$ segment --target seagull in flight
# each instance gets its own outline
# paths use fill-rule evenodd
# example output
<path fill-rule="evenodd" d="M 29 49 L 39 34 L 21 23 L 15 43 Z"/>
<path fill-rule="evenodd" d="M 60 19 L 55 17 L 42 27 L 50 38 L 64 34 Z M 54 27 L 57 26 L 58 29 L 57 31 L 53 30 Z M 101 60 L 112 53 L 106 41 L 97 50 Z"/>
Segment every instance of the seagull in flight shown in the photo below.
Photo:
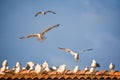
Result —
<path fill-rule="evenodd" d="M 46 38 L 44 35 L 49 31 L 54 28 L 58 27 L 60 24 L 57 24 L 53 26 L 46 29 L 42 32 L 40 33 L 32 34 L 25 36 L 20 37 L 20 39 L 29 38 L 37 37 L 39 41 L 40 40 L 42 43 Z"/>
<path fill-rule="evenodd" d="M 55 12 L 48 10 L 46 11 L 40 11 L 35 14 L 35 17 L 39 15 L 40 14 L 47 15 L 45 14 L 50 13 L 57 14 Z"/>
<path fill-rule="evenodd" d="M 59 46 L 59 49 L 63 50 L 65 52 L 69 53 L 74 56 L 75 61 L 78 62 L 79 58 L 79 54 L 82 53 L 86 52 L 87 51 L 91 51 L 93 49 L 87 49 L 81 50 L 81 51 L 77 53 L 71 50 L 72 49 L 64 48 L 60 48 Z"/>

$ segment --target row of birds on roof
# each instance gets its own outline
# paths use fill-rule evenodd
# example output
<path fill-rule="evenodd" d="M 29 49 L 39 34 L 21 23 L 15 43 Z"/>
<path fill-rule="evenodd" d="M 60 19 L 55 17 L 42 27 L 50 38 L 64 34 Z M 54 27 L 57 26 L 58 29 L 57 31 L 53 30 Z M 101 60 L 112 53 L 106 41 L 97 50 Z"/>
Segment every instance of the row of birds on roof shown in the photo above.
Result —
<path fill-rule="evenodd" d="M 54 71 L 59 74 L 63 74 L 67 71 L 68 71 L 65 64 L 63 64 L 57 67 L 55 66 L 50 67 L 47 61 L 45 61 L 42 65 L 38 63 L 34 62 L 27 62 L 25 67 L 22 67 L 22 65 L 20 61 L 16 62 L 16 65 L 11 69 L 9 69 L 8 65 L 8 61 L 6 60 L 5 59 L 2 63 L 2 67 L 0 69 L 0 73 L 1 75 L 5 75 L 7 71 L 12 72 L 10 73 L 15 73 L 28 74 L 32 72 L 36 73 L 37 74 L 43 73 L 46 72 L 46 73 L 50 72 L 54 72 Z M 96 68 L 101 66 L 99 65 L 101 64 L 97 63 L 98 62 L 94 59 L 93 58 L 91 65 L 90 70 L 88 66 L 85 66 L 84 71 L 87 71 L 91 74 L 97 71 Z M 73 70 L 69 70 L 69 73 L 77 73 L 79 71 L 79 67 L 77 64 Z M 109 68 L 112 72 L 115 68 L 115 64 L 111 63 L 110 62 Z"/>
<path fill-rule="evenodd" d="M 54 28 L 60 27 L 58 26 L 61 24 L 56 24 L 56 25 L 49 27 L 42 32 L 34 34 L 30 34 L 25 36 L 20 37 L 20 39 L 30 38 L 37 37 L 39 41 L 43 42 L 46 38 L 44 35 L 49 31 L 53 29 Z M 63 48 L 59 47 L 59 49 L 64 51 L 65 52 L 69 53 L 73 55 L 76 62 L 78 62 L 79 58 L 79 54 L 82 53 L 87 52 L 85 51 L 90 51 L 93 49 L 87 49 L 81 50 L 81 51 L 77 53 L 72 50 L 67 48 Z M 57 14 L 54 12 L 49 10 L 47 11 L 41 11 L 36 13 L 35 16 L 35 17 L 41 14 L 44 15 L 48 14 L 46 13 L 50 13 Z"/>

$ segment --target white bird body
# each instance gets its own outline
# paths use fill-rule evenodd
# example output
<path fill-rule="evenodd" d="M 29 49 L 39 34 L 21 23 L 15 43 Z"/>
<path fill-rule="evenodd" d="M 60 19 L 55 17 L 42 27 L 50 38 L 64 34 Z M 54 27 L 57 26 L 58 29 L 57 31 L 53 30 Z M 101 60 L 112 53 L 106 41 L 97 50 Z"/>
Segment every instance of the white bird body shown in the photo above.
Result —
<path fill-rule="evenodd" d="M 34 34 L 28 34 L 30 35 L 20 37 L 20 39 L 29 38 L 37 37 L 39 41 L 40 40 L 42 43 L 46 38 L 44 35 L 49 31 L 54 28 L 58 27 L 60 24 L 57 24 L 44 30 L 43 32 Z"/>
<path fill-rule="evenodd" d="M 43 70 L 47 71 L 47 72 L 51 71 L 49 67 L 49 65 L 47 61 L 45 61 L 42 65 Z"/>
<path fill-rule="evenodd" d="M 96 68 L 91 67 L 89 72 L 92 73 L 96 71 Z"/>
<path fill-rule="evenodd" d="M 89 67 L 87 66 L 85 66 L 84 71 L 88 71 L 89 69 Z"/>
<path fill-rule="evenodd" d="M 51 71 L 49 67 L 49 66 L 44 69 L 44 70 L 48 72 L 50 72 Z"/>
<path fill-rule="evenodd" d="M 53 71 L 54 70 L 57 70 L 57 67 L 56 66 L 52 66 Z"/>
<path fill-rule="evenodd" d="M 15 72 L 13 73 L 18 73 L 22 71 L 22 66 L 20 62 L 18 62 L 20 61 L 16 62 L 16 64 L 14 68 L 12 70 Z"/>
<path fill-rule="evenodd" d="M 93 59 L 92 64 L 91 62 L 91 67 L 96 68 L 96 67 L 100 67 L 100 65 L 96 62 L 97 61 Z"/>
<path fill-rule="evenodd" d="M 18 73 L 22 71 L 22 67 L 20 66 L 19 66 L 15 68 L 14 73 Z"/>
<path fill-rule="evenodd" d="M 16 62 L 16 66 L 14 67 L 20 67 L 18 66 L 22 67 L 22 66 L 20 62 Z"/>
<path fill-rule="evenodd" d="M 110 70 L 114 70 L 115 66 L 112 62 L 111 62 L 109 66 L 109 68 Z"/>
<path fill-rule="evenodd" d="M 79 65 L 75 66 L 74 70 L 73 68 L 73 73 L 75 73 L 79 70 L 79 66 L 77 66 Z"/>
<path fill-rule="evenodd" d="M 57 70 L 57 72 L 62 74 L 66 69 L 66 65 L 64 63 L 62 66 L 61 64 Z"/>
<path fill-rule="evenodd" d="M 8 64 L 7 59 L 6 61 L 5 59 L 2 63 L 2 66 L 6 66 L 7 68 Z"/>
<path fill-rule="evenodd" d="M 0 74 L 4 75 L 5 74 L 6 66 L 2 66 L 2 68 L 0 70 Z"/>
<path fill-rule="evenodd" d="M 42 65 L 43 68 L 45 68 L 49 66 L 46 60 Z"/>
<path fill-rule="evenodd" d="M 37 63 L 33 62 L 27 62 L 27 67 L 29 67 L 28 71 L 29 70 L 33 70 L 34 69 L 34 65 Z"/>
<path fill-rule="evenodd" d="M 42 70 L 42 66 L 38 64 L 37 64 L 35 68 L 35 71 L 38 75 Z"/>
<path fill-rule="evenodd" d="M 78 53 L 75 52 L 70 49 L 66 48 L 58 48 L 64 51 L 65 52 L 69 53 L 73 55 L 76 62 L 78 62 L 79 58 L 79 54 L 84 52 L 87 51 L 91 50 L 93 49 L 88 49 L 82 50 Z"/>

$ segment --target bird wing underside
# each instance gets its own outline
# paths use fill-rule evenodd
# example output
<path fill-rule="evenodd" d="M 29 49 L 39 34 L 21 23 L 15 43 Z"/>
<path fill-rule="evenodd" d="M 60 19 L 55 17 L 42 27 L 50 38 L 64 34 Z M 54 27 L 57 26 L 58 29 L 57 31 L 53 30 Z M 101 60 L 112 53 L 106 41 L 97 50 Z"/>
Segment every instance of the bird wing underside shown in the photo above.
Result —
<path fill-rule="evenodd" d="M 77 54 L 70 49 L 66 48 L 58 48 L 64 51 L 65 52 L 69 53 L 73 55 Z"/>
<path fill-rule="evenodd" d="M 25 36 L 19 38 L 21 39 L 34 37 L 37 37 L 37 34 L 32 34 Z"/>
<path fill-rule="evenodd" d="M 39 15 L 40 14 L 42 14 L 42 12 L 40 11 L 36 13 L 35 16 L 35 17 Z"/>
<path fill-rule="evenodd" d="M 50 13 L 48 12 L 55 14 L 57 14 L 55 12 L 48 10 L 49 11 L 45 11 L 45 13 Z"/>
<path fill-rule="evenodd" d="M 41 34 L 43 35 L 52 29 L 59 26 L 59 24 L 55 25 L 44 30 Z"/>
<path fill-rule="evenodd" d="M 33 37 L 37 37 L 37 34 L 31 34 L 26 37 L 28 38 Z"/>

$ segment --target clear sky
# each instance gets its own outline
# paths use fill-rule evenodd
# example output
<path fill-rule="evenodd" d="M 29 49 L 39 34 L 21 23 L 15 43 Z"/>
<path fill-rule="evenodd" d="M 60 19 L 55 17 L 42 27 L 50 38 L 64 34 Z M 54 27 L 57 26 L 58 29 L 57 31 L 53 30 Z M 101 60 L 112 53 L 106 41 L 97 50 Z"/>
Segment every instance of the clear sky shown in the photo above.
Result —
<path fill-rule="evenodd" d="M 73 69 L 76 64 L 74 59 L 73 56 L 58 49 L 58 47 L 62 47 L 69 48 L 76 52 L 78 52 L 82 49 L 92 48 L 93 50 L 94 51 L 85 52 L 84 54 L 80 54 L 80 59 L 78 63 L 80 69 L 84 69 L 84 66 L 89 66 L 94 58 L 101 66 L 98 70 L 109 69 L 108 66 L 112 61 L 116 66 L 116 70 L 120 70 L 120 0 L 0 0 L 0 67 L 3 60 L 7 59 L 10 67 L 11 68 L 14 66 L 17 61 L 21 62 L 23 66 L 29 61 L 33 61 L 38 63 L 41 64 L 45 61 L 47 61 L 51 67 L 53 65 L 59 66 L 57 65 L 65 64 L 67 65 L 67 69 Z M 39 42 L 37 38 L 24 39 L 24 40 L 19 39 L 19 37 L 34 33 L 38 33 L 42 31 L 48 27 L 56 24 L 60 24 L 60 27 L 57 28 L 52 30 L 45 35 L 47 38 L 44 43 Z M 44 11 L 47 10 L 51 10 L 57 13 L 55 14 L 39 15 L 36 17 L 34 17 L 35 13 L 39 11 Z"/>

